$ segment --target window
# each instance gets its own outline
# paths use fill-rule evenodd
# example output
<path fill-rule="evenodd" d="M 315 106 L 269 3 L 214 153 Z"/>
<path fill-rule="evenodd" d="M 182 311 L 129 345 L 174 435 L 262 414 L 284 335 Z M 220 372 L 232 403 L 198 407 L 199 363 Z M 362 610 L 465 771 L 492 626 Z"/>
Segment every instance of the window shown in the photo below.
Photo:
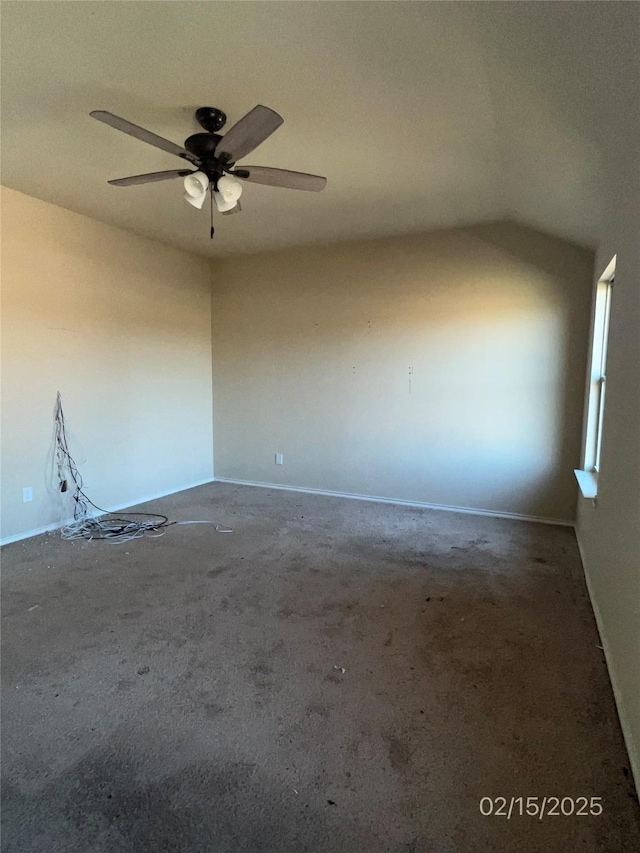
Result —
<path fill-rule="evenodd" d="M 611 300 L 615 275 L 616 255 L 597 282 L 594 319 L 587 413 L 583 470 L 574 471 L 584 497 L 596 498 L 597 484 L 601 455 L 603 418 L 606 392 L 606 366 Z"/>

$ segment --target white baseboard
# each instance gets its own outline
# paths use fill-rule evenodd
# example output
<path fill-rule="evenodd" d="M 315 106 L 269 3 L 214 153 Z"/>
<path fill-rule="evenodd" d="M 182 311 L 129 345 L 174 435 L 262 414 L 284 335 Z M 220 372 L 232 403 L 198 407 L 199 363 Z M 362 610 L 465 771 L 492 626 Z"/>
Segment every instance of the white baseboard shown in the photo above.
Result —
<path fill-rule="evenodd" d="M 107 513 L 112 513 L 120 511 L 197 487 L 214 482 L 212 478 L 204 479 L 187 485 L 157 493 L 150 496 L 143 497 L 134 501 L 116 505 L 106 508 Z M 73 518 L 68 519 L 55 522 L 1 539 L 0 542 L 0 547 L 9 544 L 59 529 L 73 521 Z"/>
<path fill-rule="evenodd" d="M 587 588 L 603 650 L 619 719 L 637 791 L 640 795 L 640 759 L 626 712 L 622 694 L 618 686 L 616 672 L 613 655 L 609 644 L 600 610 L 591 583 L 584 554 L 577 530 L 575 531 Z"/>
<path fill-rule="evenodd" d="M 29 530 L 21 533 L 6 537 L 0 540 L 0 547 L 28 538 L 40 535 L 57 529 L 70 522 L 68 521 L 62 521 L 60 522 L 56 522 L 40 527 Z"/>
<path fill-rule="evenodd" d="M 519 520 L 561 526 L 574 527 L 574 523 L 564 520 L 546 518 L 520 514 L 446 505 L 442 505 L 391 498 L 385 498 L 373 496 L 318 489 L 242 480 L 223 477 L 216 477 L 214 482 L 223 482 L 233 484 L 297 492 L 325 496 L 347 498 L 357 500 L 435 510 L 500 518 L 514 520 Z"/>

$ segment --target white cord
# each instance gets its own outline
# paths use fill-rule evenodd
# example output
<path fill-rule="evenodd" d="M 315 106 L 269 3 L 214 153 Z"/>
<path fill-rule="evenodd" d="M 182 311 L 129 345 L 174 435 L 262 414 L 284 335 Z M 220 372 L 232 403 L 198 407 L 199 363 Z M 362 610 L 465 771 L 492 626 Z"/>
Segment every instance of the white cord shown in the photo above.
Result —
<path fill-rule="evenodd" d="M 222 533 L 229 533 L 234 532 L 232 528 L 225 527 L 213 521 L 203 520 L 193 520 L 191 521 L 187 521 L 177 522 L 176 524 L 180 525 L 197 524 L 214 524 L 217 532 Z"/>

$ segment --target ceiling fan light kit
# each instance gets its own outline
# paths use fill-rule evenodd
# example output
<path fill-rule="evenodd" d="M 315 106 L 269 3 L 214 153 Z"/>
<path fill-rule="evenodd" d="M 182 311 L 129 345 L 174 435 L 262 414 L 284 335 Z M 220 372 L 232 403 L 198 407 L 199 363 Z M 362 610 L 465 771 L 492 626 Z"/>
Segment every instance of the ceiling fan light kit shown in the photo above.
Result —
<path fill-rule="evenodd" d="M 214 193 L 214 201 L 219 212 L 224 213 L 229 212 L 234 209 L 239 201 L 243 188 L 241 182 L 226 174 L 217 180 L 217 189 Z"/>
<path fill-rule="evenodd" d="M 184 197 L 186 201 L 196 208 L 200 210 L 203 206 L 210 183 L 209 179 L 205 173 L 200 171 L 196 171 L 188 174 L 184 179 L 184 183 L 185 193 Z"/>
<path fill-rule="evenodd" d="M 92 117 L 136 138 L 188 161 L 195 169 L 184 169 L 150 173 L 112 180 L 107 183 L 116 186 L 128 186 L 171 179 L 178 177 L 184 178 L 185 200 L 195 208 L 201 209 L 209 192 L 211 200 L 211 236 L 213 236 L 213 206 L 222 214 L 241 212 L 239 200 L 243 189 L 241 180 L 271 186 L 319 192 L 326 186 L 326 177 L 262 166 L 244 166 L 235 170 L 236 162 L 250 153 L 270 136 L 284 122 L 277 112 L 259 104 L 243 117 L 224 136 L 218 133 L 226 123 L 226 115 L 219 109 L 212 107 L 202 107 L 196 110 L 195 117 L 204 131 L 189 136 L 182 147 L 107 111 L 99 110 L 89 113 Z"/>

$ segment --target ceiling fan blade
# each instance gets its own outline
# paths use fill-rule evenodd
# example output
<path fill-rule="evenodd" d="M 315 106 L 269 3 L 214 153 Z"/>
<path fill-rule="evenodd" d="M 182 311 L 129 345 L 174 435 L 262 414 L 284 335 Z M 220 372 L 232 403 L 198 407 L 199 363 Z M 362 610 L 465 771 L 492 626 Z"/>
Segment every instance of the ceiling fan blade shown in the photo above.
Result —
<path fill-rule="evenodd" d="M 222 215 L 230 215 L 238 213 L 242 211 L 242 207 L 241 206 L 240 201 L 238 201 L 235 207 L 230 210 L 226 211 L 223 212 Z"/>
<path fill-rule="evenodd" d="M 171 170 L 167 171 L 156 172 L 133 176 L 108 181 L 109 185 L 120 186 L 129 186 L 167 180 L 179 177 L 184 177 L 192 173 L 191 170 Z"/>
<path fill-rule="evenodd" d="M 325 188 L 327 181 L 325 177 L 304 173 L 275 168 L 259 166 L 243 166 L 234 173 L 236 177 L 249 181 L 270 186 L 318 192 Z"/>
<path fill-rule="evenodd" d="M 234 125 L 222 138 L 216 148 L 216 156 L 220 157 L 226 154 L 230 162 L 234 163 L 248 154 L 263 142 L 283 123 L 284 119 L 274 111 L 262 105 L 257 105 Z"/>
<path fill-rule="evenodd" d="M 107 111 L 97 110 L 90 113 L 92 117 L 112 127 L 160 149 L 188 160 L 193 163 L 199 162 L 194 156 L 184 148 L 152 132 L 138 126 L 123 118 L 117 116 Z"/>

